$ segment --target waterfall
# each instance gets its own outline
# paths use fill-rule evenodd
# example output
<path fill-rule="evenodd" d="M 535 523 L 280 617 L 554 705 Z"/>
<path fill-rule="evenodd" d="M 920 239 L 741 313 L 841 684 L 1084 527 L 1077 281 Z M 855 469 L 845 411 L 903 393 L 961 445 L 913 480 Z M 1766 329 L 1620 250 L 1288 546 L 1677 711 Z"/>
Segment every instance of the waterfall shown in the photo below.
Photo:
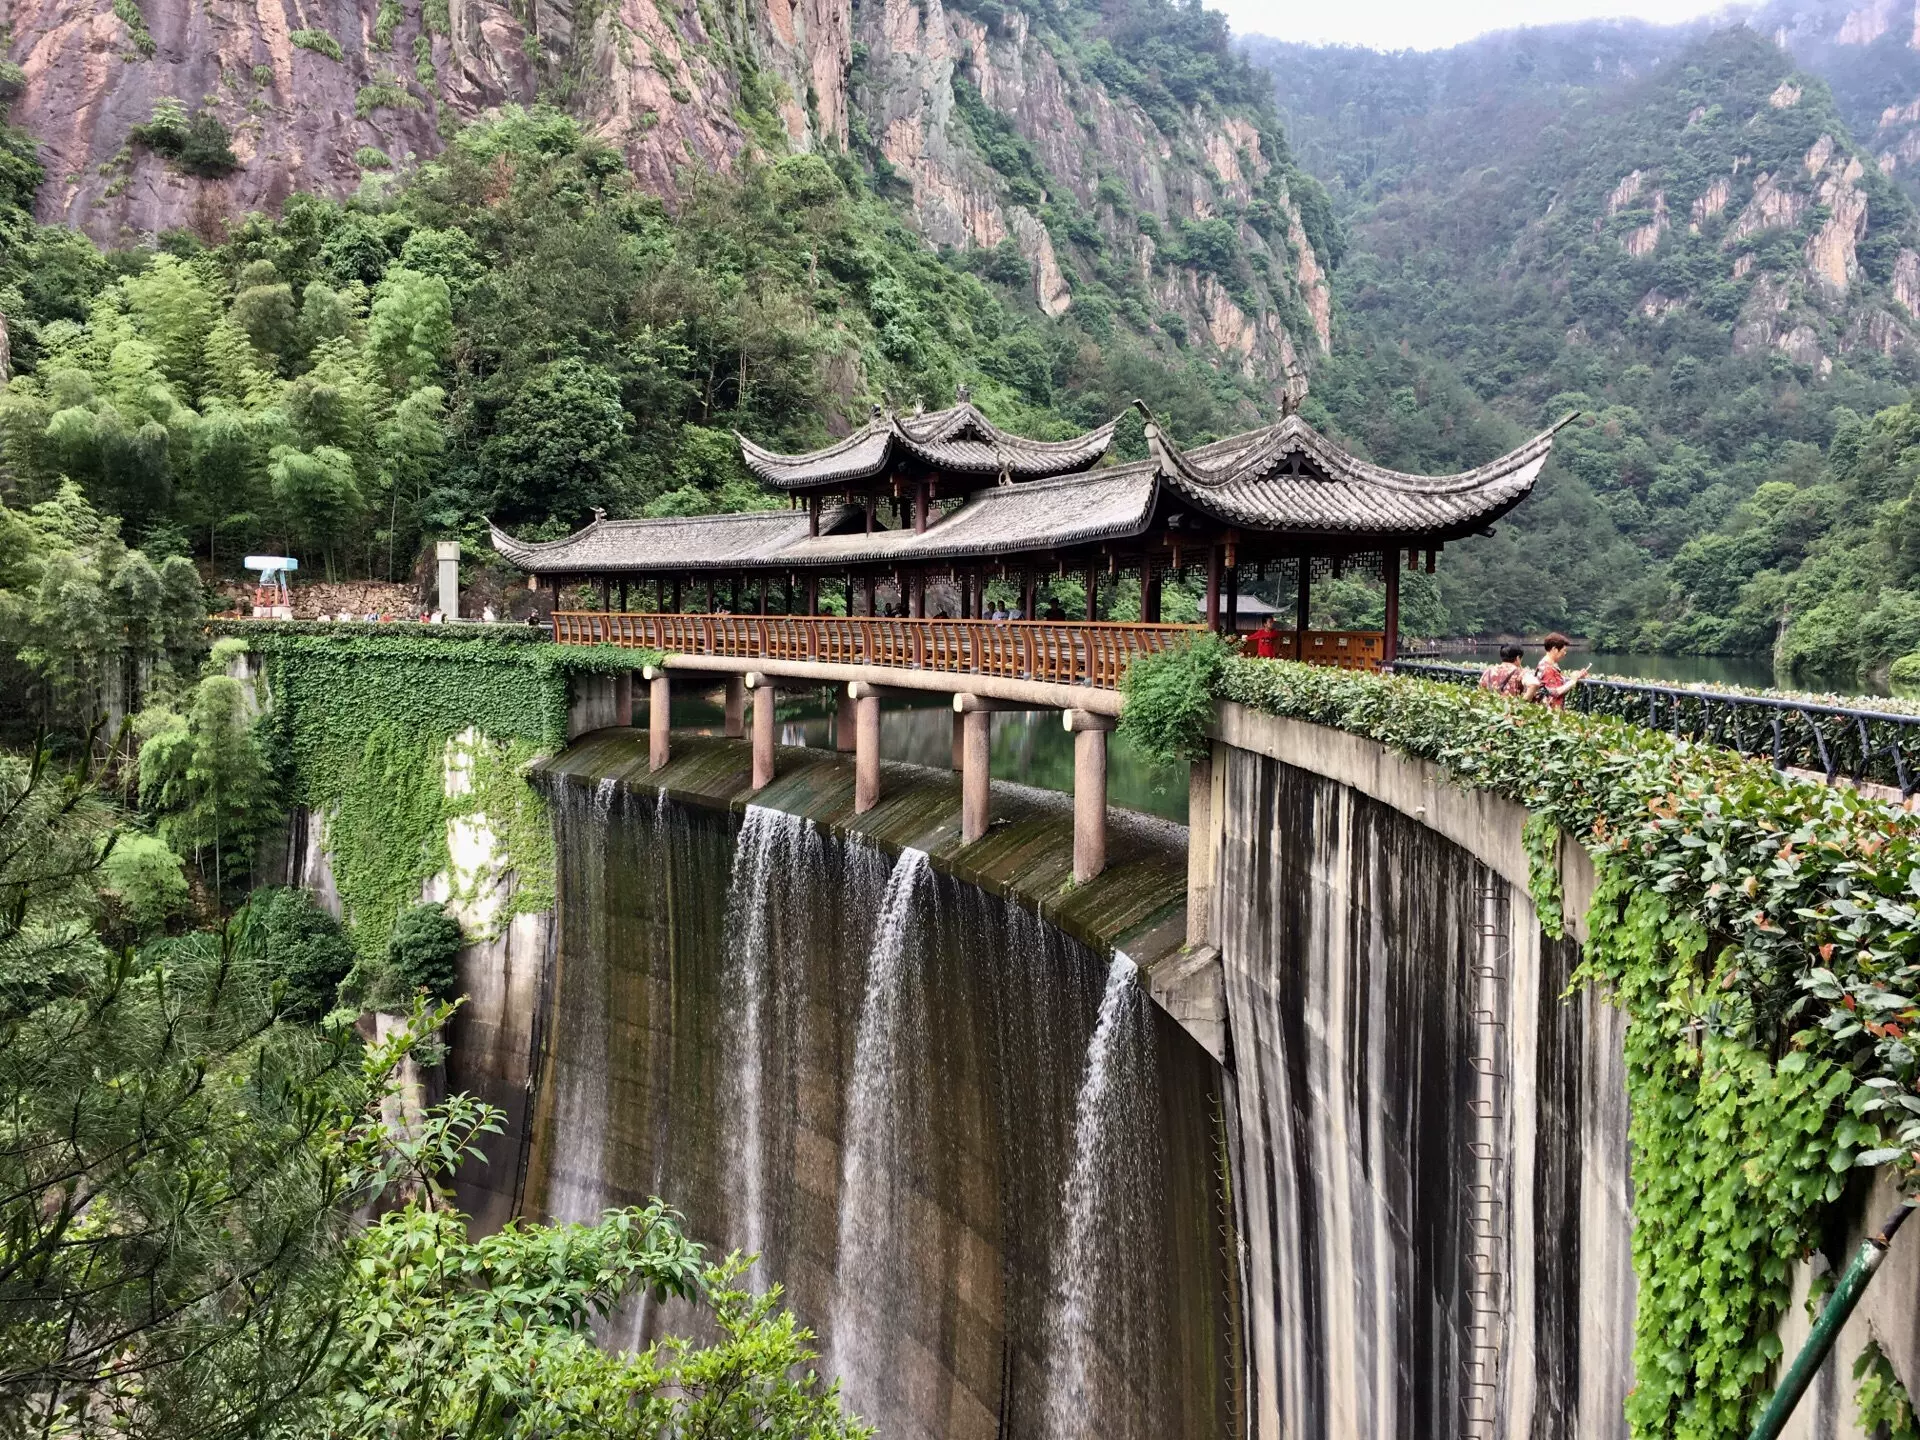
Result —
<path fill-rule="evenodd" d="M 854 1404 L 872 1413 L 880 1392 L 892 1390 L 892 1354 L 898 1337 L 888 1324 L 897 1271 L 908 1253 L 904 1243 L 911 1140 L 915 1124 L 906 1078 L 922 1047 L 920 1010 L 910 989 L 910 961 L 917 960 L 915 900 L 930 869 L 926 853 L 906 848 L 888 877 L 869 955 L 843 1130 L 836 1288 L 830 1330 L 833 1358 Z"/>
<path fill-rule="evenodd" d="M 1115 1264 L 1137 1264 L 1142 1256 L 1115 1256 L 1113 1241 L 1127 1232 L 1120 1222 L 1127 1211 L 1146 1202 L 1152 1178 L 1144 1135 L 1152 1036 L 1134 962 L 1117 952 L 1110 965 L 1076 1101 L 1071 1166 L 1061 1193 L 1062 1231 L 1054 1260 L 1052 1302 L 1050 1308 L 1046 1434 L 1053 1440 L 1082 1436 L 1093 1422 L 1111 1435 L 1118 1415 L 1103 1412 L 1096 1423 L 1097 1399 L 1113 1400 L 1127 1376 L 1095 1384 L 1096 1328 L 1130 1341 L 1133 1326 L 1111 1282 Z"/>
<path fill-rule="evenodd" d="M 566 1161 L 558 1167 L 546 1203 L 553 1220 L 595 1222 L 605 1208 L 602 1181 L 608 1103 L 606 1054 L 608 1041 L 605 1003 L 595 1003 L 595 997 L 576 991 L 583 1001 L 580 1025 L 568 1042 L 576 1062 L 563 1070 L 555 1098 L 553 1124 Z M 615 777 L 602 777 L 586 801 L 587 816 L 582 859 L 596 869 L 604 867 L 606 843 L 619 787 Z M 605 974 L 571 966 L 565 983 L 581 987 L 604 985 Z M 562 804 L 577 804 L 572 786 L 562 790 Z"/>

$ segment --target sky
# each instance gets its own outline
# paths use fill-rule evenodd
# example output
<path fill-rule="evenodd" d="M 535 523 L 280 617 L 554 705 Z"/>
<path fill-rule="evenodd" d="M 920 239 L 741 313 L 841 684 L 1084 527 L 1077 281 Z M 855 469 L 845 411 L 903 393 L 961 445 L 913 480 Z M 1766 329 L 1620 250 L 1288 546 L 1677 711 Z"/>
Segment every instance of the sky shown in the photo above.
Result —
<path fill-rule="evenodd" d="M 1434 49 L 1454 45 L 1489 31 L 1597 18 L 1634 18 L 1656 22 L 1679 22 L 1726 8 L 1726 0 L 1207 0 L 1208 8 L 1223 10 L 1237 34 L 1261 34 L 1299 42 L 1357 44 L 1382 49 Z"/>

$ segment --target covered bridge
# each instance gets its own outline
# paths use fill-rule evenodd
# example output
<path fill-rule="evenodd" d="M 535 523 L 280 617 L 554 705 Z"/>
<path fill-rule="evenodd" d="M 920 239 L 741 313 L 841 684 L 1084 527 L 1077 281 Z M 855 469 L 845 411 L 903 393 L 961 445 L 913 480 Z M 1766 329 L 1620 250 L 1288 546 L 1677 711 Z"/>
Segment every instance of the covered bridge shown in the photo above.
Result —
<path fill-rule="evenodd" d="M 1353 665 L 1376 666 L 1397 654 L 1399 588 L 1403 565 L 1433 567 L 1445 543 L 1486 530 L 1531 493 L 1564 419 L 1501 458 L 1460 474 L 1428 477 L 1387 469 L 1351 455 L 1291 412 L 1267 427 L 1184 451 L 1146 414 L 1147 459 L 1102 467 L 1117 421 L 1065 441 L 1034 441 L 1002 432 L 961 393 L 953 408 L 905 417 L 881 408 L 854 434 L 806 455 L 779 454 L 741 437 L 742 459 L 761 482 L 790 496 L 790 509 L 709 516 L 613 520 L 598 512 L 587 528 L 553 542 L 521 542 L 494 525 L 494 546 L 537 584 L 597 586 L 602 613 L 638 598 L 645 613 L 817 613 L 823 586 L 844 585 L 847 615 L 875 615 L 878 586 L 892 581 L 909 618 L 925 618 L 929 580 L 952 581 L 962 620 L 980 616 L 989 580 L 1012 581 L 1028 621 L 1048 579 L 1072 575 L 1084 583 L 1087 621 L 1095 621 L 1102 582 L 1138 575 L 1143 625 L 1159 622 L 1164 577 L 1188 570 L 1204 575 L 1206 625 L 1233 629 L 1244 577 L 1277 578 L 1295 594 L 1294 628 L 1283 637 L 1283 653 Z M 1348 571 L 1376 574 L 1385 583 L 1384 631 L 1312 636 L 1307 621 L 1312 579 Z"/>

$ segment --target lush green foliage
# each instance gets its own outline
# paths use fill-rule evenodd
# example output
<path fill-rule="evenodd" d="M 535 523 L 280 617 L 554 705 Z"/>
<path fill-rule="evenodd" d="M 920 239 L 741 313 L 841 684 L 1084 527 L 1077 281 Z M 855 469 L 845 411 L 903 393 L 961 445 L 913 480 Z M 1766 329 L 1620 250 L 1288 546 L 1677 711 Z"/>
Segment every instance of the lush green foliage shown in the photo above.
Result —
<path fill-rule="evenodd" d="M 163 697 L 193 669 L 189 662 L 199 653 L 204 612 L 198 576 L 185 557 L 171 555 L 157 564 L 122 541 L 119 521 L 96 511 L 69 483 L 48 500 L 21 512 L 0 504 L 0 648 L 0 726 L 17 731 L 35 727 L 83 736 L 99 717 Z"/>
<path fill-rule="evenodd" d="M 260 748 L 241 683 L 217 673 L 201 680 L 191 693 L 185 715 L 164 709 L 149 709 L 136 718 L 134 728 L 141 741 L 138 762 L 140 800 L 162 837 L 180 854 L 210 870 L 217 891 L 225 875 L 245 871 L 260 835 L 279 814 L 267 761 Z"/>
<path fill-rule="evenodd" d="M 394 926 L 387 953 L 387 968 L 393 984 L 405 996 L 420 992 L 433 1002 L 452 998 L 457 988 L 456 958 L 464 939 L 459 925 L 439 904 L 419 904 L 401 912 Z M 403 1008 L 398 1004 L 381 1006 L 392 1009 Z"/>
<path fill-rule="evenodd" d="M 277 887 L 258 889 L 251 894 L 239 922 L 246 927 L 250 943 L 258 947 L 268 971 L 282 984 L 281 1013 L 292 1022 L 315 1025 L 338 1006 L 340 986 L 354 967 L 355 953 L 342 927 L 302 889 Z"/>
<path fill-rule="evenodd" d="M 346 1440 L 434 1437 L 789 1435 L 829 1440 L 863 1435 L 807 1370 L 810 1337 L 778 1303 L 778 1286 L 758 1298 L 735 1287 L 739 1257 L 711 1266 L 660 1204 L 606 1214 L 598 1225 L 514 1226 L 475 1242 L 445 1183 L 500 1117 L 463 1096 L 410 1112 L 396 1076 L 419 1038 L 443 1027 L 454 1007 L 421 1003 L 383 1043 L 363 1049 L 342 1014 L 320 1030 L 296 1020 L 326 1007 L 346 947 L 300 891 L 261 892 L 236 928 L 110 953 L 94 934 L 97 880 L 114 852 L 115 815 L 81 772 L 59 774 L 42 753 L 31 761 L 0 752 L 0 1430 L 49 1436 L 336 1436 Z M 710 1317 L 717 1344 L 668 1339 L 641 1355 L 597 1348 L 589 1325 L 641 1289 Z M 380 1214 L 370 1226 L 352 1220 L 356 1208 Z"/>
<path fill-rule="evenodd" d="M 1870 1341 L 1854 1363 L 1853 1375 L 1859 1383 L 1856 1389 L 1857 1416 L 1861 1429 L 1874 1440 L 1920 1440 L 1920 1426 L 1907 1393 L 1877 1342 Z"/>
<path fill-rule="evenodd" d="M 1723 751 L 1611 721 L 1514 704 L 1469 689 L 1265 661 L 1230 660 L 1220 693 L 1253 707 L 1358 733 L 1444 766 L 1458 783 L 1502 793 L 1551 825 L 1590 850 L 1602 879 L 1588 913 L 1585 974 L 1626 1010 L 1635 1190 L 1638 1384 L 1629 1406 L 1636 1437 L 1704 1437 L 1743 1433 L 1764 1401 L 1779 1347 L 1773 1329 L 1791 1294 L 1791 1265 L 1818 1245 L 1825 1207 L 1840 1196 L 1849 1167 L 1894 1164 L 1910 1175 L 1920 1166 L 1920 1063 L 1907 1036 L 1920 1018 L 1919 822 L 1880 803 L 1789 778 Z"/>
<path fill-rule="evenodd" d="M 1215 701 L 1222 671 L 1235 649 L 1222 637 L 1207 633 L 1177 647 L 1141 656 L 1130 663 L 1121 680 L 1126 703 L 1119 727 L 1144 755 L 1161 764 L 1202 759 L 1211 753 L 1208 733 L 1214 719 Z"/>
<path fill-rule="evenodd" d="M 121 834 L 101 864 L 101 896 L 116 912 L 112 920 L 103 925 L 103 933 L 133 943 L 148 940 L 165 931 L 187 906 L 190 891 L 180 857 L 166 842 L 153 835 L 134 832 Z"/>
<path fill-rule="evenodd" d="M 1310 409 L 1390 464 L 1441 471 L 1471 464 L 1574 407 L 1590 418 L 1562 435 L 1539 491 L 1495 537 L 1450 546 L 1439 576 L 1448 632 L 1559 627 L 1619 645 L 1713 652 L 1766 652 L 1784 627 L 1782 659 L 1792 670 L 1844 679 L 1920 646 L 1909 568 L 1898 563 L 1897 523 L 1913 479 L 1903 434 L 1910 363 L 1861 340 L 1870 327 L 1913 323 L 1888 286 L 1897 252 L 1920 242 L 1910 206 L 1863 154 L 1861 239 L 1845 294 L 1824 290 L 1807 268 L 1813 238 L 1831 211 L 1811 191 L 1758 229 L 1746 215 L 1757 174 L 1800 177 L 1824 135 L 1843 165 L 1852 141 L 1826 90 L 1762 34 L 1737 29 L 1692 40 L 1684 31 L 1595 25 L 1489 37 L 1449 52 L 1394 55 L 1269 44 L 1254 49 L 1280 77 L 1278 96 L 1296 149 L 1328 183 L 1353 239 L 1335 279 L 1342 326 L 1333 360 L 1316 371 Z"/>
<path fill-rule="evenodd" d="M 202 178 L 219 178 L 238 168 L 239 162 L 230 147 L 230 135 L 218 118 L 207 108 L 189 114 L 180 100 L 165 96 L 156 101 L 149 121 L 130 127 L 128 139 L 166 157 L 177 169 Z"/>
<path fill-rule="evenodd" d="M 251 629 L 250 641 L 266 660 L 271 703 L 263 726 L 288 798 L 326 816 L 326 845 L 357 949 L 368 967 L 384 965 L 397 922 L 419 901 L 422 882 L 449 868 L 448 821 L 483 814 L 494 839 L 497 866 L 515 873 L 515 899 L 500 918 L 551 903 L 552 840 L 542 800 L 523 780 L 526 764 L 565 743 L 568 675 L 634 669 L 659 657 L 645 651 L 555 646 L 518 627 L 366 627 L 318 625 Z M 465 772 L 465 788 L 446 784 L 449 763 Z"/>

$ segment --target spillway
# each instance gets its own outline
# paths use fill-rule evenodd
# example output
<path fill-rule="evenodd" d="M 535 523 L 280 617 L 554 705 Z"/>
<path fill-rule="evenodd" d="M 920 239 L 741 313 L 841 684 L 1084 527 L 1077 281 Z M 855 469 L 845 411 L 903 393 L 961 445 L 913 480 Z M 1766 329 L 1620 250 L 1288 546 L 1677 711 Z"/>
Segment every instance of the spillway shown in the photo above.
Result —
<path fill-rule="evenodd" d="M 750 1283 L 781 1282 L 855 1410 L 890 1436 L 1056 1438 L 1098 1429 L 1109 1438 L 1226 1435 L 1240 1428 L 1238 1278 L 1223 1075 L 1211 1058 L 1149 1002 L 1129 962 L 1100 954 L 1017 905 L 942 872 L 920 850 L 882 847 L 773 809 L 687 806 L 615 777 L 574 770 L 549 776 L 559 858 L 555 950 L 540 1018 L 541 1054 L 521 1205 L 529 1213 L 576 1220 L 657 1195 L 684 1213 L 691 1232 L 718 1254 L 737 1248 L 762 1255 Z M 673 1307 L 636 1307 L 610 1324 L 610 1340 L 639 1345 L 677 1323 Z"/>

